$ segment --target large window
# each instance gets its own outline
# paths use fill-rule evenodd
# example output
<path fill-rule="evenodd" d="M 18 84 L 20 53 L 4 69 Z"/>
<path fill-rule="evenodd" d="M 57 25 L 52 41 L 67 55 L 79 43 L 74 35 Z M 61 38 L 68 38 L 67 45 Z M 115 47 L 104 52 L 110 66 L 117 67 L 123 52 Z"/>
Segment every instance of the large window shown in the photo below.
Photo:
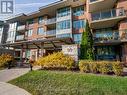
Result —
<path fill-rule="evenodd" d="M 58 37 L 56 38 L 62 38 L 71 37 L 71 34 L 61 34 L 56 36 Z"/>
<path fill-rule="evenodd" d="M 45 21 L 44 20 L 42 16 L 38 18 L 38 23 L 41 24 Z"/>
<path fill-rule="evenodd" d="M 44 29 L 45 28 L 39 27 L 38 30 L 38 35 L 44 35 L 45 34 Z"/>
<path fill-rule="evenodd" d="M 85 27 L 86 25 L 86 21 L 84 20 L 76 20 L 78 21 L 74 21 L 73 24 L 73 28 L 76 29 L 80 29 Z"/>
<path fill-rule="evenodd" d="M 70 20 L 66 20 L 64 21 L 58 22 L 57 25 L 57 30 L 69 29 L 70 27 Z"/>
<path fill-rule="evenodd" d="M 82 35 L 83 34 L 74 34 L 73 37 L 76 44 L 80 44 L 81 43 Z"/>
<path fill-rule="evenodd" d="M 8 31 L 8 38 L 12 38 L 15 37 L 15 32 L 14 31 L 10 31 L 9 33 Z"/>
<path fill-rule="evenodd" d="M 30 19 L 29 21 L 28 19 L 28 24 L 33 24 L 34 23 L 34 19 Z"/>
<path fill-rule="evenodd" d="M 70 7 L 66 7 L 64 8 L 58 9 L 57 12 L 57 17 L 62 17 L 70 15 Z"/>
<path fill-rule="evenodd" d="M 1 25 L 0 27 L 0 31 L 2 31 L 3 27 Z"/>
<path fill-rule="evenodd" d="M 31 29 L 29 30 L 28 31 L 28 37 L 31 36 L 32 36 L 33 30 Z"/>
<path fill-rule="evenodd" d="M 76 16 L 80 16 L 84 14 L 84 6 L 80 6 L 73 9 L 73 15 Z"/>
<path fill-rule="evenodd" d="M 96 47 L 96 55 L 97 59 L 102 60 L 106 60 L 115 59 L 116 55 L 115 51 L 115 47 L 111 46 L 99 46 L 101 47 Z"/>

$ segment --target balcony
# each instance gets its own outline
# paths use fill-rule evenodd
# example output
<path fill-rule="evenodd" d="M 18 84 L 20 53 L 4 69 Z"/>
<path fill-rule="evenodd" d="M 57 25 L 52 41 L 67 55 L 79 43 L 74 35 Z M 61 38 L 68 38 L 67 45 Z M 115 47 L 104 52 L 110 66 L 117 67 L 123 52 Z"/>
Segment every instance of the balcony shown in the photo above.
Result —
<path fill-rule="evenodd" d="M 47 25 L 54 24 L 56 23 L 56 18 L 51 18 L 53 19 L 49 19 L 45 21 L 46 26 Z"/>
<path fill-rule="evenodd" d="M 97 37 L 96 33 L 94 36 L 94 40 L 95 44 L 100 43 L 104 44 L 103 43 L 105 44 L 106 43 L 110 44 L 109 43 L 113 44 L 116 43 L 126 42 L 127 40 L 127 30 L 119 30 L 121 31 L 117 30 L 116 31 L 108 32 L 108 30 L 106 34 L 106 31 L 104 34 L 102 30 L 101 32 Z"/>
<path fill-rule="evenodd" d="M 23 35 L 18 35 L 20 36 L 16 36 L 16 41 L 21 41 L 25 40 L 25 36 Z"/>
<path fill-rule="evenodd" d="M 26 27 L 24 26 L 26 25 L 22 25 L 17 27 L 17 31 L 21 31 L 25 30 Z"/>
<path fill-rule="evenodd" d="M 113 8 L 117 0 L 89 0 L 89 12 L 94 12 L 102 10 L 105 10 L 111 8 L 109 9 Z"/>
<path fill-rule="evenodd" d="M 56 30 L 49 30 L 51 31 L 46 31 L 46 35 L 47 37 L 50 36 L 56 36 Z"/>
<path fill-rule="evenodd" d="M 91 22 L 90 23 L 92 28 L 96 29 L 99 28 L 103 28 L 112 27 L 116 24 L 118 24 L 116 23 L 125 18 L 126 18 L 125 10 L 123 8 L 119 8 L 117 9 L 113 9 L 105 11 L 103 11 L 95 13 L 91 13 Z"/>

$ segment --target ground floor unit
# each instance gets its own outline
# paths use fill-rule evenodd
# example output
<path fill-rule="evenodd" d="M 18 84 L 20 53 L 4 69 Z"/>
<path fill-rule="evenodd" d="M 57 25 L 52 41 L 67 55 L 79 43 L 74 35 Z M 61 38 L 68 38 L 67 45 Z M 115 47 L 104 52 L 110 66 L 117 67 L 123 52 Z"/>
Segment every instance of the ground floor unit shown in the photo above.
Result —
<path fill-rule="evenodd" d="M 16 42 L 17 43 L 2 45 L 9 48 L 12 47 L 15 52 L 14 51 L 14 56 L 19 58 L 21 58 L 19 59 L 23 61 L 23 59 L 30 58 L 35 59 L 33 60 L 37 60 L 39 57 L 43 56 L 47 56 L 48 54 L 52 54 L 53 52 L 64 51 L 75 58 L 77 59 L 76 60 L 80 59 L 80 45 L 75 44 L 78 46 L 77 47 L 77 51 L 76 48 L 74 48 L 75 43 L 73 41 L 71 38 L 53 38 L 51 39 L 44 39 L 32 41 Z M 117 43 L 97 43 L 94 45 L 94 49 L 95 59 L 98 60 L 108 60 L 117 61 L 121 61 L 125 63 L 127 63 L 127 43 L 123 42 L 125 43 L 119 42 L 115 42 Z M 68 45 L 70 46 L 66 51 L 61 49 L 63 45 Z M 77 56 L 79 58 L 76 58 Z M 65 47 L 64 49 L 66 49 Z M 74 49 L 76 50 L 73 50 Z"/>

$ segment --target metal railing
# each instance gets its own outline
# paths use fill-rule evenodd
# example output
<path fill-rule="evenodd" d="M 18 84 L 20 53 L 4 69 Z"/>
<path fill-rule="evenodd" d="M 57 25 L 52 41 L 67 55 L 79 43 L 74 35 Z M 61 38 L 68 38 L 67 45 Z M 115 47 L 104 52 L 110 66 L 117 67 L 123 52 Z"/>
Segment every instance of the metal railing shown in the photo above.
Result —
<path fill-rule="evenodd" d="M 23 30 L 25 30 L 25 25 L 20 25 L 22 26 L 18 26 L 17 29 L 18 31 Z"/>
<path fill-rule="evenodd" d="M 20 36 L 16 36 L 16 41 L 24 40 L 25 38 L 25 36 L 23 35 L 18 35 Z"/>
<path fill-rule="evenodd" d="M 125 14 L 125 10 L 123 8 L 119 8 L 117 9 L 113 9 L 105 11 L 103 11 L 95 13 L 91 13 L 92 22 L 93 21 L 94 21 L 106 19 L 117 17 L 123 16 L 127 15 Z"/>
<path fill-rule="evenodd" d="M 94 40 L 95 42 L 99 42 L 103 41 L 101 42 L 106 41 L 114 41 L 123 40 L 127 40 L 127 30 L 119 30 L 121 31 L 117 30 L 118 31 L 112 31 L 112 33 L 106 35 L 106 31 L 104 34 L 102 30 L 100 33 L 101 36 L 97 37 L 95 35 L 97 34 L 94 34 Z M 107 32 L 108 32 L 108 31 L 107 30 Z"/>
<path fill-rule="evenodd" d="M 99 0 L 89 0 L 90 2 L 90 3 L 98 1 Z"/>
<path fill-rule="evenodd" d="M 53 19 L 47 19 L 45 22 L 45 24 L 51 24 L 56 23 L 56 18 L 51 18 Z"/>
<path fill-rule="evenodd" d="M 46 36 L 56 36 L 56 30 L 49 30 L 51 31 L 46 31 Z"/>

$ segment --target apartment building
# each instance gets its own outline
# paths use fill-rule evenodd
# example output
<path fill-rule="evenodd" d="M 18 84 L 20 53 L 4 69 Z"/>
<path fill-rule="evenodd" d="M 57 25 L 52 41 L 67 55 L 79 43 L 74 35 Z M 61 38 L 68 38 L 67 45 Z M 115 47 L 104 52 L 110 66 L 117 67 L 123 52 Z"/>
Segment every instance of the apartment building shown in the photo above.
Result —
<path fill-rule="evenodd" d="M 5 23 L 3 22 L 5 21 L 0 21 L 0 44 L 4 44 L 6 42 L 7 36 L 6 37 L 8 29 L 8 25 Z"/>
<path fill-rule="evenodd" d="M 2 45 L 4 46 L 11 47 L 14 49 L 19 49 L 20 52 L 18 52 L 20 56 L 24 58 L 27 57 L 31 57 L 36 59 L 40 56 L 44 56 L 55 51 L 61 51 L 62 45 L 71 44 L 77 44 L 80 46 L 83 30 L 84 29 L 86 25 L 86 21 L 88 21 L 92 32 L 93 33 L 95 56 L 97 60 L 119 60 L 125 62 L 127 62 L 127 46 L 126 42 L 127 36 L 127 0 L 60 0 L 60 1 L 52 3 L 48 5 L 41 7 L 38 11 L 28 14 L 21 14 L 14 17 L 9 18 L 7 21 L 9 24 L 8 37 L 6 43 Z"/>

